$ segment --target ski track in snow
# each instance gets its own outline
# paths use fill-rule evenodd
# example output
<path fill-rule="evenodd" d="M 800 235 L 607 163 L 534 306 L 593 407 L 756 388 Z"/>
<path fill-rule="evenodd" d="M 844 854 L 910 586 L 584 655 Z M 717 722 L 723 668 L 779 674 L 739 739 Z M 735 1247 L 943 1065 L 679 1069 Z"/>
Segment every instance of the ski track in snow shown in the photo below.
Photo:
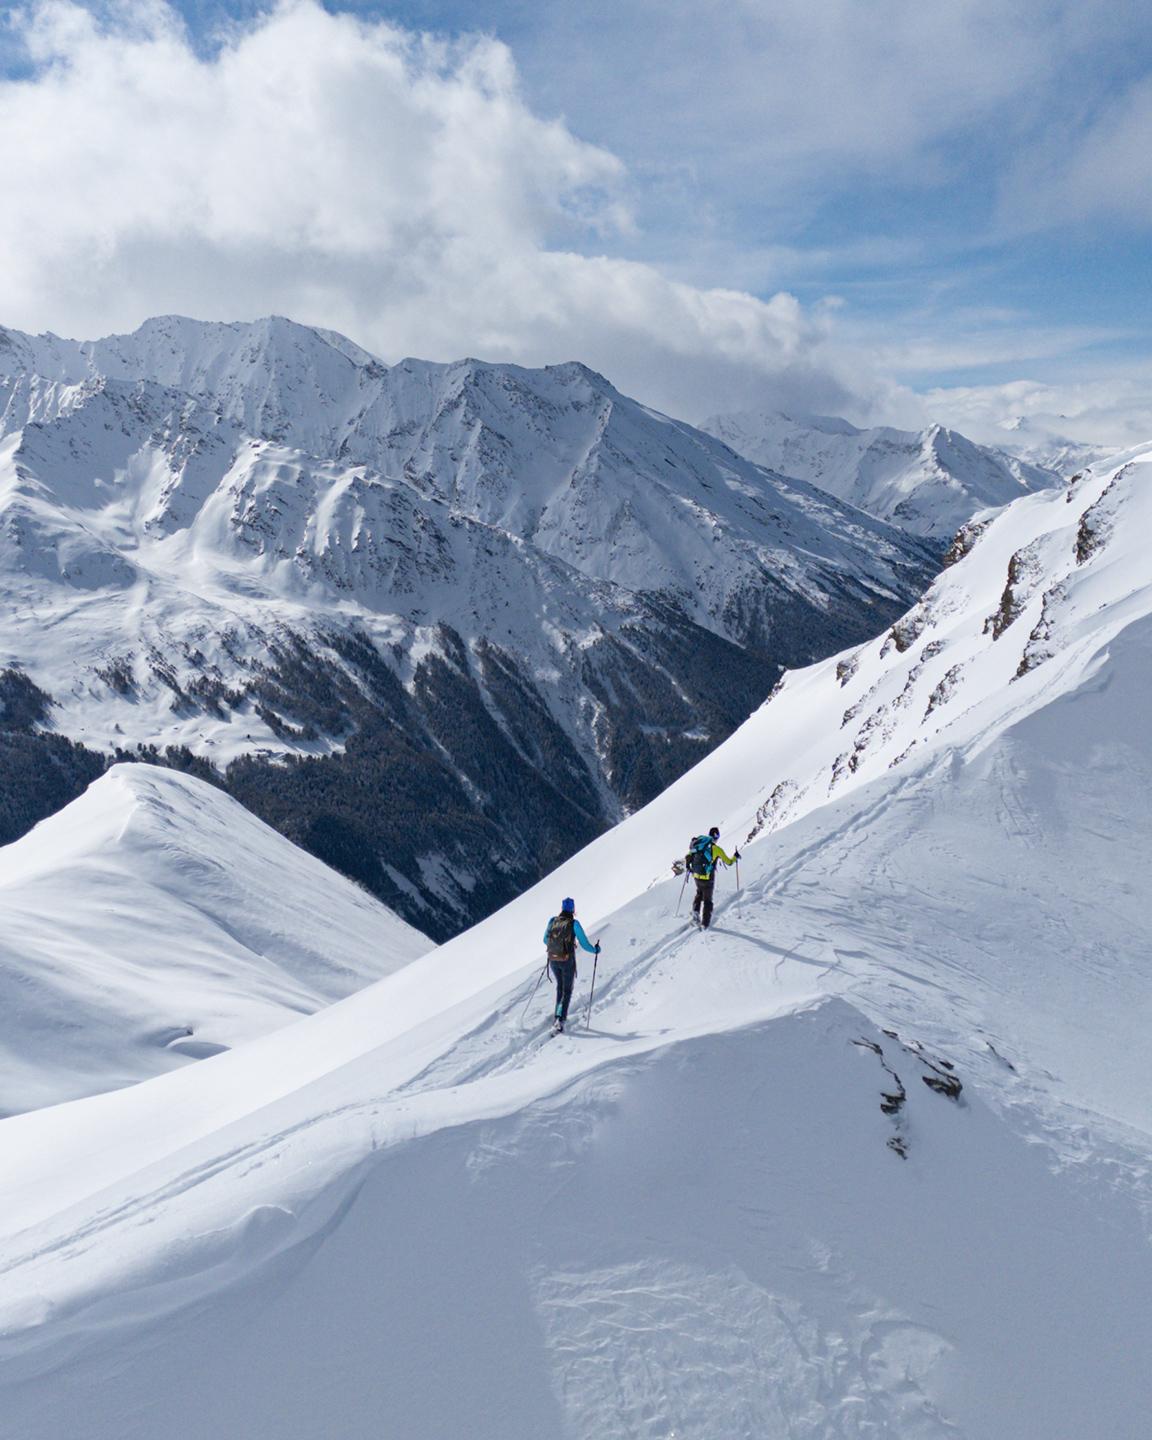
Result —
<path fill-rule="evenodd" d="M 1144 1440 L 1152 1388 L 1145 1355 L 1152 1344 L 1152 1109 L 1146 1082 L 1152 770 L 1152 584 L 1142 546 L 1152 502 L 1140 463 L 1111 492 L 1122 518 L 1082 561 L 1072 545 L 1112 475 L 1092 475 L 1076 495 L 1037 495 L 1001 514 L 922 602 L 920 636 L 905 650 L 877 641 L 793 676 L 747 726 L 664 795 L 490 920 L 368 989 L 290 1028 L 140 1086 L 4 1121 L 8 1166 L 1 1177 L 0 1405 L 14 1440 L 56 1440 L 71 1413 L 86 1415 L 86 1440 L 272 1433 L 280 1440 L 344 1440 L 540 1440 L 714 1440 L 720 1434 L 786 1440 Z M 568 1033 L 551 1041 L 522 1028 L 544 921 L 563 893 L 575 894 L 589 936 L 604 935 L 592 1029 L 582 1029 L 592 958 L 584 957 Z M 682 882 L 651 874 L 713 817 L 743 850 L 741 893 L 725 871 L 713 929 L 702 934 L 674 913 Z M 998 637 L 984 626 L 1011 587 L 1010 558 L 1040 541 L 1061 573 L 1061 598 L 1042 584 Z M 860 703 L 856 735 L 878 714 L 857 766 L 834 783 L 844 707 Z M 899 694 L 924 701 L 964 656 L 952 700 L 885 710 Z M 1051 657 L 1020 669 L 1045 603 Z M 792 808 L 779 826 L 767 802 L 787 780 Z M 547 977 L 529 1010 L 542 1029 L 551 1007 Z"/>

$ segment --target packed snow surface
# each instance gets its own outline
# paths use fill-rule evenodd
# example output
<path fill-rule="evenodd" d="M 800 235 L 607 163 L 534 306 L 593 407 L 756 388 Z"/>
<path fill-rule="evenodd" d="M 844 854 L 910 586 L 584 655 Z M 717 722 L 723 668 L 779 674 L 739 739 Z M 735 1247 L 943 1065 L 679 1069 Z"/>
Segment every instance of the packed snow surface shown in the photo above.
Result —
<path fill-rule="evenodd" d="M 13 1440 L 56 1440 L 83 1414 L 85 1440 L 243 1434 L 289 1440 L 538 1436 L 942 1440 L 1143 1440 L 1150 1406 L 1152 1101 L 1147 1083 L 1152 818 L 1152 573 L 1147 562 L 1152 451 L 1089 474 L 1069 491 L 1031 494 L 969 533 L 922 603 L 884 637 L 787 678 L 739 732 L 662 796 L 485 923 L 357 995 L 231 1052 L 133 1088 L 6 1120 L 0 1192 L 0 1407 Z M 589 1024 L 587 956 L 569 1034 L 544 1040 L 549 1004 L 537 981 L 542 923 L 568 893 L 603 948 Z M 670 862 L 709 823 L 743 850 L 741 886 L 724 870 L 713 930 L 690 929 Z"/>
<path fill-rule="evenodd" d="M 945 542 L 978 511 L 1007 504 L 1024 492 L 1058 486 L 1069 471 L 1018 452 L 978 445 L 957 432 L 936 424 L 919 433 L 884 427 L 860 429 L 839 418 L 815 416 L 794 417 L 778 412 L 742 412 L 715 416 L 702 426 L 756 463 L 807 480 L 843 500 L 915 534 Z M 1070 446 L 1059 454 L 1065 463 L 1073 453 Z"/>
<path fill-rule="evenodd" d="M 194 778 L 142 765 L 117 765 L 81 797 L 0 853 L 0 1111 L 7 1114 L 115 1088 L 166 1072 L 249 1041 L 360 989 L 430 950 L 431 942 L 357 887 L 293 846 L 219 791 Z"/>

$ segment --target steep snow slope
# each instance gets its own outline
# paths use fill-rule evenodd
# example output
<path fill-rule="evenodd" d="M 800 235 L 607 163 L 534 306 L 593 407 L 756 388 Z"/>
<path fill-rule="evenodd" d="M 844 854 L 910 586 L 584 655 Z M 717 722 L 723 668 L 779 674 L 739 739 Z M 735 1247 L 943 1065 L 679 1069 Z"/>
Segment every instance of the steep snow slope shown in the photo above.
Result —
<path fill-rule="evenodd" d="M 242 1043 L 345 996 L 429 951 L 431 942 L 375 901 L 278 836 L 219 791 L 201 781 L 144 765 L 120 765 L 92 785 L 85 795 L 0 852 L 0 1107 L 8 1114 L 130 1084 Z"/>
<path fill-rule="evenodd" d="M 49 697 L 54 728 L 98 751 L 183 745 L 219 768 L 243 758 L 229 785 L 239 798 L 439 937 L 490 911 L 622 814 L 644 803 L 745 719 L 787 665 L 802 664 L 877 631 L 920 593 L 936 563 L 925 547 L 804 483 L 768 474 L 701 432 L 648 411 L 578 364 L 536 371 L 471 362 L 383 366 L 340 337 L 275 320 L 248 325 L 205 325 L 169 317 L 91 345 L 7 333 L 0 363 L 0 651 Z M 259 763 L 284 756 L 328 762 L 302 768 Z"/>
<path fill-rule="evenodd" d="M 938 1437 L 1138 1440 L 1146 1428 L 1152 1255 L 1147 1242 L 1152 1120 L 1142 1056 L 1152 1004 L 1146 889 L 1150 849 L 1152 581 L 1143 545 L 1152 506 L 1147 454 L 1060 493 L 1030 496 L 994 519 L 895 635 L 793 676 L 733 738 L 652 804 L 484 924 L 377 985 L 281 1033 L 144 1086 L 4 1122 L 0 1402 L 17 1440 L 44 1440 L 82 1408 L 91 1438 L 271 1431 L 286 1440 L 447 1435 Z M 539 1044 L 546 1002 L 532 998 L 541 920 L 568 891 L 604 944 L 592 1028 Z M 755 830 L 739 894 L 725 875 L 717 927 L 704 937 L 674 916 L 679 881 L 647 885 L 661 858 L 713 819 L 729 840 Z M 860 702 L 847 734 L 857 764 L 838 767 L 844 700 Z M 947 696 L 933 705 L 939 659 L 956 672 Z M 790 825 L 774 789 L 795 786 Z"/>
<path fill-rule="evenodd" d="M 798 418 L 775 412 L 721 414 L 705 422 L 703 428 L 755 462 L 804 479 L 871 514 L 881 517 L 916 535 L 945 542 L 979 510 L 1008 504 L 1023 492 L 1058 486 L 1065 472 L 1024 455 L 975 444 L 958 433 L 937 425 L 917 434 L 884 427 L 860 430 L 842 419 L 814 416 Z"/>

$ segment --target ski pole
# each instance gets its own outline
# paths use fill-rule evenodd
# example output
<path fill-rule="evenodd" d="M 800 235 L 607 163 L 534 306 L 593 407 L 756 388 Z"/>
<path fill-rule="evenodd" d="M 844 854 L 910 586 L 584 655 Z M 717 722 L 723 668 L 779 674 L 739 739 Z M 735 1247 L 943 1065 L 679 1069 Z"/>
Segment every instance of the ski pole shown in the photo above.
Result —
<path fill-rule="evenodd" d="M 590 1023 L 598 963 L 599 953 L 599 939 L 596 940 L 596 949 L 594 957 L 594 965 L 587 1013 L 586 1018 L 586 1029 L 590 1028 Z"/>
<path fill-rule="evenodd" d="M 688 875 L 687 869 L 685 869 L 681 890 L 678 897 L 675 914 L 678 918 L 680 908 L 686 887 Z"/>
<path fill-rule="evenodd" d="M 539 988 L 540 984 L 548 970 L 549 962 L 546 957 L 544 967 L 538 976 L 534 987 L 525 1005 L 520 1024 L 522 1028 L 531 1005 Z"/>

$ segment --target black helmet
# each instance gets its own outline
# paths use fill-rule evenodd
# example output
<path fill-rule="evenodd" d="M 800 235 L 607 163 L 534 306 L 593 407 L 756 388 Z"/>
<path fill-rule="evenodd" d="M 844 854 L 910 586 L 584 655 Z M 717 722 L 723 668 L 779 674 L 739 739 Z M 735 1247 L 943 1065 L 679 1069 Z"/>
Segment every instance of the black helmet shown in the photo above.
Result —
<path fill-rule="evenodd" d="M 714 825 L 709 831 L 709 836 L 714 840 L 718 839 L 720 835 L 720 828 Z"/>

